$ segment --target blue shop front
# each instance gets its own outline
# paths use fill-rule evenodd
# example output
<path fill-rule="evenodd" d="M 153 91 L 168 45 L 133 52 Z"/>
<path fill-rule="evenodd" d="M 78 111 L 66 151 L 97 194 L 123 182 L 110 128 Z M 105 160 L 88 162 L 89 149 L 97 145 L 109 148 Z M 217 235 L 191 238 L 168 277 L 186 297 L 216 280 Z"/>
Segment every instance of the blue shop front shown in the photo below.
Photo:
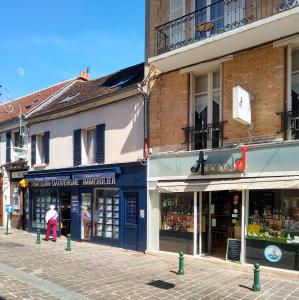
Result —
<path fill-rule="evenodd" d="M 39 228 L 43 233 L 46 228 L 45 215 L 51 204 L 55 205 L 59 215 L 59 235 L 71 234 L 72 240 L 82 240 L 106 244 L 139 251 L 145 251 L 147 234 L 146 175 L 146 167 L 137 162 L 112 165 L 82 167 L 37 171 L 29 171 L 25 178 L 29 184 L 29 231 L 35 231 Z"/>

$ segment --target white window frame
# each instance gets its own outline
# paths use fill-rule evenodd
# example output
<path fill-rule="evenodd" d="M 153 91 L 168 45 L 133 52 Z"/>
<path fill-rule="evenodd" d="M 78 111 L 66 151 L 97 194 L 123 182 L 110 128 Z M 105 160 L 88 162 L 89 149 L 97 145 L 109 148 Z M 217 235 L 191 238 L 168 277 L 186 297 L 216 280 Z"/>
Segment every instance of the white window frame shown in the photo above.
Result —
<path fill-rule="evenodd" d="M 208 76 L 208 117 L 207 124 L 209 124 L 213 123 L 213 110 L 211 109 L 213 106 L 213 92 L 219 91 L 220 95 L 219 112 L 219 122 L 222 122 L 222 113 L 223 115 L 222 104 L 223 99 L 222 90 L 222 73 L 223 75 L 222 68 L 222 64 L 220 64 L 219 67 L 211 69 L 210 71 L 201 73 L 190 73 L 190 95 L 191 99 L 190 104 L 190 111 L 189 109 L 190 115 L 190 127 L 195 126 L 195 113 L 196 101 L 196 97 L 200 95 L 200 93 L 196 93 L 196 78 L 207 74 Z M 219 71 L 220 80 L 219 87 L 220 88 L 214 89 L 213 88 L 213 73 L 218 72 Z M 212 141 L 208 139 L 207 144 L 207 149 L 213 148 L 212 147 Z M 188 149 L 191 150 L 193 149 Z"/>
<path fill-rule="evenodd" d="M 172 36 L 171 29 L 170 27 L 169 34 L 169 42 L 171 45 L 176 43 L 180 41 L 183 41 L 186 37 L 186 29 L 185 24 L 182 24 L 182 29 L 181 40 L 177 39 L 175 43 L 172 40 Z M 171 18 L 172 6 L 172 0 L 169 0 L 169 18 L 170 22 L 174 20 L 176 20 Z M 182 15 L 181 17 L 185 15 L 186 13 L 186 1 L 184 0 L 182 0 L 183 4 L 183 10 Z"/>
<path fill-rule="evenodd" d="M 36 165 L 40 165 L 45 164 L 45 159 L 44 142 L 44 134 L 42 133 L 38 134 L 36 134 Z"/>
<path fill-rule="evenodd" d="M 292 70 L 292 52 L 299 49 L 299 44 L 294 44 L 296 45 L 288 45 L 287 50 L 287 75 L 287 111 L 292 111 L 292 78 L 293 74 L 298 74 L 299 72 L 299 70 L 294 72 Z M 290 140 L 292 139 L 290 130 L 288 130 L 287 135 L 287 139 Z"/>
<path fill-rule="evenodd" d="M 85 165 L 95 164 L 96 162 L 96 127 L 89 127 L 91 128 L 86 128 L 82 130 L 81 144 L 82 154 L 82 164 Z M 94 160 L 92 161 L 89 160 L 88 153 L 89 151 L 88 146 L 87 135 L 88 137 L 88 132 L 94 130 L 95 132 L 95 139 L 94 148 L 95 146 L 94 153 Z"/>

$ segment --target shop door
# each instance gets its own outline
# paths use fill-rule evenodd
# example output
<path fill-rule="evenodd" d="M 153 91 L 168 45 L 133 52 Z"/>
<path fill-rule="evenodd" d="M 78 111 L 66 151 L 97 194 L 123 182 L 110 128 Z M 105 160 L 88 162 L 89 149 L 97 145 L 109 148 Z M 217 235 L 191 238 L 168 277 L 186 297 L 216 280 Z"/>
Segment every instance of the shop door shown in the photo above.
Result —
<path fill-rule="evenodd" d="M 218 191 L 216 192 L 202 192 L 202 212 L 201 219 L 202 217 L 201 231 L 202 253 L 221 258 L 226 258 L 227 238 L 241 239 L 241 211 L 242 203 L 241 192 L 237 191 Z"/>
<path fill-rule="evenodd" d="M 60 222 L 60 231 L 61 235 L 68 236 L 66 235 L 70 234 L 71 218 L 71 193 L 69 192 L 61 192 L 60 196 L 61 200 L 61 208 L 60 217 L 61 215 Z"/>
<path fill-rule="evenodd" d="M 138 204 L 139 198 L 138 193 L 124 193 L 125 205 L 124 235 L 123 244 L 124 248 L 135 250 L 138 250 Z"/>
<path fill-rule="evenodd" d="M 1 175 L 0 180 L 0 226 L 3 226 L 3 192 L 2 194 L 3 188 L 3 178 Z"/>

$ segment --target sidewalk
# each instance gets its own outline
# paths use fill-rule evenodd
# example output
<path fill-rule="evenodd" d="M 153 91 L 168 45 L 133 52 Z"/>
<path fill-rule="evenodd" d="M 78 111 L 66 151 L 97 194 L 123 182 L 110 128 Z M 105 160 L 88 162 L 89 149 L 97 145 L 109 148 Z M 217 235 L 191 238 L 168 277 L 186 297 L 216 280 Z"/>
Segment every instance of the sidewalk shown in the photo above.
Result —
<path fill-rule="evenodd" d="M 0 227 L 0 299 L 269 299 L 273 300 L 280 299 L 299 299 L 299 282 L 268 277 L 261 272 L 261 293 L 255 293 L 251 291 L 253 274 L 225 268 L 225 264 L 202 264 L 200 259 L 187 258 L 185 266 L 186 275 L 182 276 L 176 275 L 178 267 L 178 259 L 174 257 L 163 257 L 145 254 L 127 250 L 83 242 L 72 242 L 72 252 L 65 251 L 66 245 L 66 239 L 60 239 L 55 243 L 42 241 L 41 245 L 35 245 L 36 235 L 16 230 L 7 236 L 3 234 Z"/>

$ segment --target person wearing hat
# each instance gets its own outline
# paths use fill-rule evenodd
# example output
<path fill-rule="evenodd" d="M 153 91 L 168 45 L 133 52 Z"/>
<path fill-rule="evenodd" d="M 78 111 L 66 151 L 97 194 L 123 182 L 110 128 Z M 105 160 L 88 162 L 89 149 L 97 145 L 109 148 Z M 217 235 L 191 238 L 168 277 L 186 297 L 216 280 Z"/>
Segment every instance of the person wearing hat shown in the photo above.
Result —
<path fill-rule="evenodd" d="M 52 228 L 53 236 L 53 241 L 56 242 L 57 236 L 57 226 L 58 214 L 56 210 L 54 205 L 50 205 L 50 209 L 47 211 L 46 215 L 45 219 L 46 218 L 47 227 L 46 236 L 44 240 L 47 241 L 49 240 L 50 232 Z"/>

